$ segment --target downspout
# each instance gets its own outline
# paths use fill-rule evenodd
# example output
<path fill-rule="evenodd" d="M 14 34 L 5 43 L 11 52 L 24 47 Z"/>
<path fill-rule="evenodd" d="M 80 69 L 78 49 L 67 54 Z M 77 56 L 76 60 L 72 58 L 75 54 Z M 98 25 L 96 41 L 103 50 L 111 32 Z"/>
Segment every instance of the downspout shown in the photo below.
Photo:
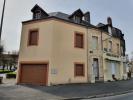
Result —
<path fill-rule="evenodd" d="M 101 49 L 103 53 L 103 35 L 102 37 L 103 34 L 101 29 Z"/>
<path fill-rule="evenodd" d="M 88 47 L 89 40 L 88 36 L 89 32 L 88 34 L 88 28 L 90 27 L 86 27 L 87 31 L 87 80 L 89 83 L 89 72 L 88 74 L 89 70 L 88 72 L 89 68 L 89 64 L 88 66 L 89 62 L 88 60 L 89 58 L 89 54 L 88 56 L 89 52 L 88 54 L 89 50 L 89 45 Z"/>
<path fill-rule="evenodd" d="M 102 49 L 101 53 L 102 53 L 101 57 L 103 70 L 103 82 L 104 80 L 104 68 L 103 64 L 104 66 L 103 62 L 104 64 L 103 57 L 103 33 L 101 29 L 101 51 Z"/>

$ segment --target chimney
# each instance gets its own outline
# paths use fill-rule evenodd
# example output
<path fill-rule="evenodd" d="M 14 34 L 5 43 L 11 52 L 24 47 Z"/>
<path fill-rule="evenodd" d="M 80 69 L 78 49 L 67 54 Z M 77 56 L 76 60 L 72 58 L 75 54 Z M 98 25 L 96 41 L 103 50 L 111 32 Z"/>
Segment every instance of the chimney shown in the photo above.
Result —
<path fill-rule="evenodd" d="M 90 23 L 90 12 L 86 12 L 84 15 L 84 20 L 89 23 Z"/>
<path fill-rule="evenodd" d="M 111 27 L 112 27 L 112 21 L 111 17 L 108 17 L 107 20 L 108 25 Z"/>
<path fill-rule="evenodd" d="M 112 36 L 112 30 L 113 26 L 112 25 L 112 21 L 111 17 L 108 17 L 107 19 L 108 27 L 108 31 L 110 36 Z"/>

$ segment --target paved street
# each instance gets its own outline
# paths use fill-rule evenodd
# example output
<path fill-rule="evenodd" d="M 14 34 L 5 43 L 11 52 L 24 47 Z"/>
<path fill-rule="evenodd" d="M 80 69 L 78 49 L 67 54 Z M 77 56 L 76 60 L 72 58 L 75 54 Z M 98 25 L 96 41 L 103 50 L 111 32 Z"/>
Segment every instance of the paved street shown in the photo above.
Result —
<path fill-rule="evenodd" d="M 82 99 L 85 100 L 133 100 L 133 91 L 132 93 L 124 94 L 123 95 L 111 96 L 102 98 L 88 99 Z"/>
<path fill-rule="evenodd" d="M 47 87 L 38 86 L 26 85 L 16 85 L 12 82 L 14 82 L 14 80 L 5 80 L 4 82 L 5 84 L 0 85 L 0 100 L 57 100 L 67 98 L 77 98 L 75 97 L 82 98 L 92 96 L 107 94 L 112 93 L 117 93 L 119 92 L 133 90 L 133 79 L 126 81 L 121 81 L 105 83 L 87 84 L 76 84 L 62 85 Z"/>

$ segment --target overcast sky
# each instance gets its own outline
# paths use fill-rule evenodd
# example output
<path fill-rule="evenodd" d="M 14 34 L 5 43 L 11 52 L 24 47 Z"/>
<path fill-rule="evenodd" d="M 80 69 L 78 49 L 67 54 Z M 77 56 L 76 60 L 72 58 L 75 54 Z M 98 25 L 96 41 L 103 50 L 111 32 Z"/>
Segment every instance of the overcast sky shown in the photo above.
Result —
<path fill-rule="evenodd" d="M 133 0 L 7 0 L 6 5 L 4 21 L 2 36 L 3 44 L 4 42 L 7 51 L 18 50 L 19 50 L 20 39 L 21 29 L 21 22 L 27 20 L 31 19 L 32 17 L 31 11 L 30 11 L 32 7 L 36 4 L 40 5 L 45 11 L 49 13 L 50 12 L 60 11 L 66 13 L 71 14 L 71 13 L 79 8 L 82 8 L 80 9 L 84 11 L 82 12 L 90 11 L 91 15 L 91 23 L 95 25 L 99 23 L 99 22 L 106 23 L 107 23 L 106 20 L 108 16 L 111 16 L 113 21 L 113 26 L 121 29 L 125 35 L 126 44 L 127 52 L 129 55 L 133 49 L 133 5 Z M 0 18 L 1 16 L 3 0 L 0 0 Z"/>

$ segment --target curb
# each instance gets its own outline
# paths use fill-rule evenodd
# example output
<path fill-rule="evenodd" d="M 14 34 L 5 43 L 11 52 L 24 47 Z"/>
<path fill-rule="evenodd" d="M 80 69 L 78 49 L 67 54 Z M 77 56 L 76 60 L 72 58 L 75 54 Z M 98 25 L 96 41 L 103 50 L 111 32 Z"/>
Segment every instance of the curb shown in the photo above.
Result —
<path fill-rule="evenodd" d="M 98 95 L 94 95 L 86 97 L 80 97 L 68 98 L 62 100 L 76 100 L 87 99 L 100 98 L 104 97 L 115 96 L 129 93 L 133 92 L 133 90 L 127 90 L 129 91 L 118 92 L 114 93 L 102 94 Z"/>

